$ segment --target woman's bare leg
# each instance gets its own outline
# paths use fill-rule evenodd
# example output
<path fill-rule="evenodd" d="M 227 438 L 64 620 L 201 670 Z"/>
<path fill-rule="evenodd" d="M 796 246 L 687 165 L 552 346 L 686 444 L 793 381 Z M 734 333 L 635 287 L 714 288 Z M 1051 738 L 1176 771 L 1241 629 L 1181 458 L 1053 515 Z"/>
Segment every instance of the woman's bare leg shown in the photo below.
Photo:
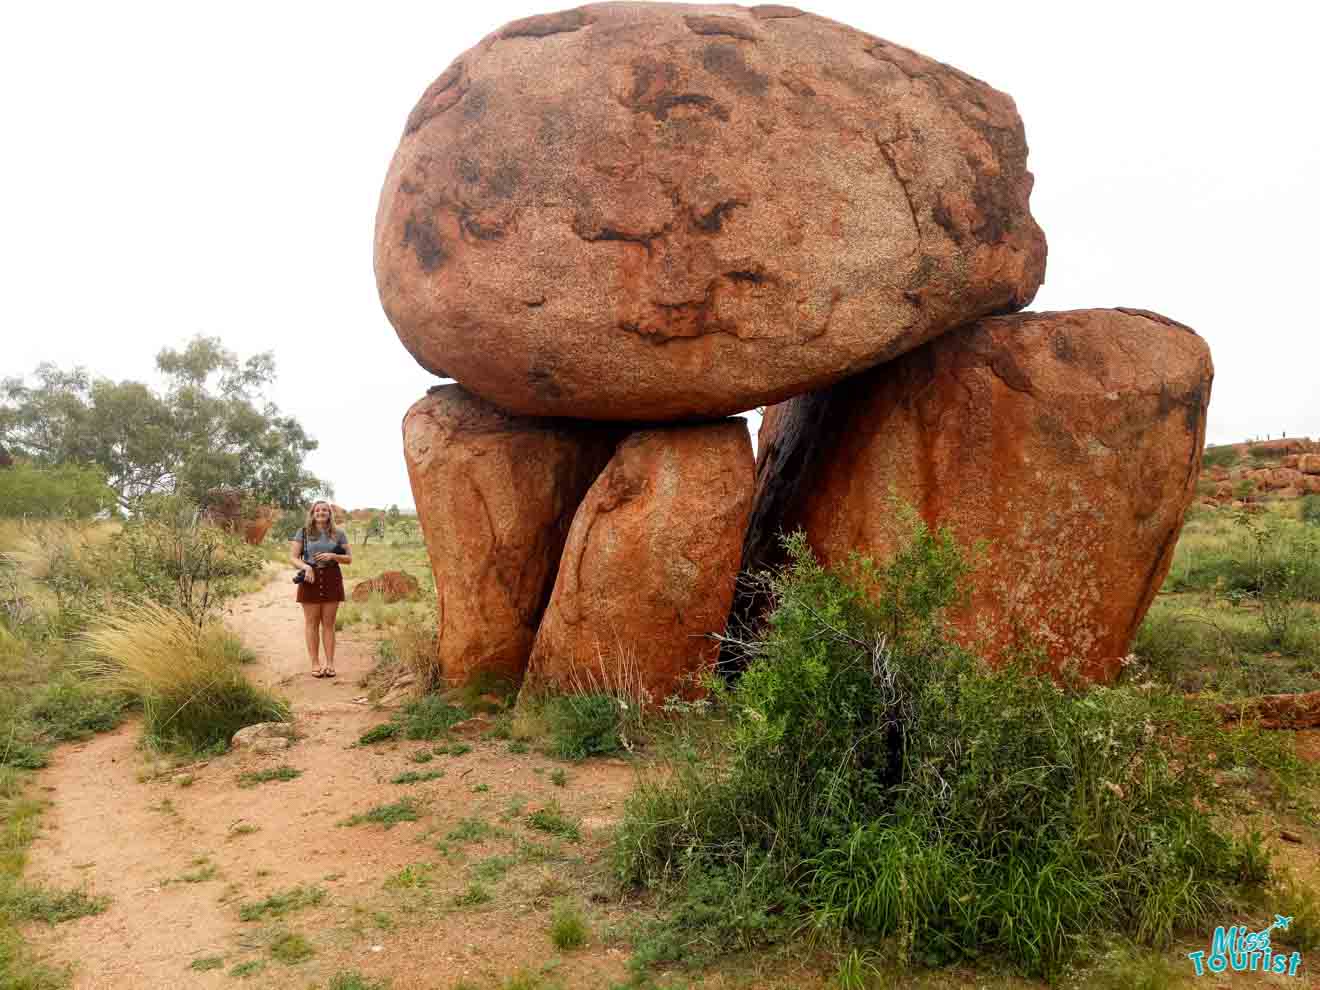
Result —
<path fill-rule="evenodd" d="M 320 627 L 325 659 L 325 669 L 333 674 L 335 666 L 336 630 L 335 626 L 337 611 L 339 606 L 339 602 L 326 602 L 321 605 Z"/>
<path fill-rule="evenodd" d="M 319 650 L 319 635 L 323 607 L 323 603 L 302 603 L 305 622 L 305 639 L 306 647 L 314 672 L 318 672 L 322 669 L 318 658 Z"/>

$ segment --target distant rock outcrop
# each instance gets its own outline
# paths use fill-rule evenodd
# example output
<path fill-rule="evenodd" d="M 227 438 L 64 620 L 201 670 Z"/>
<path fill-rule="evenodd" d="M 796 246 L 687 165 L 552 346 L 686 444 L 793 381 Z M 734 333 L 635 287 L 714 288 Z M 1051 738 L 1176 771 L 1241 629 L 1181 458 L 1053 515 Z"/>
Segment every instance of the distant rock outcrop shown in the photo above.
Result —
<path fill-rule="evenodd" d="M 657 706 L 673 693 L 691 696 L 701 690 L 696 677 L 712 667 L 719 650 L 711 635 L 722 632 L 728 618 L 755 481 L 751 445 L 744 420 L 728 420 L 716 423 L 648 429 L 632 434 L 622 443 L 579 507 L 569 534 L 551 599 L 537 634 L 528 672 L 532 682 L 566 689 L 598 683 L 641 686 Z"/>
<path fill-rule="evenodd" d="M 456 385 L 435 387 L 409 410 L 403 421 L 404 456 L 436 584 L 438 616 L 438 663 L 445 682 L 456 687 L 480 676 L 520 684 L 539 622 L 549 596 L 569 526 L 581 500 L 613 452 L 617 432 L 587 424 L 511 417 Z"/>
<path fill-rule="evenodd" d="M 784 8 L 612 2 L 526 18 L 491 34 L 445 69 L 413 108 L 385 182 L 376 221 L 375 268 L 382 304 L 400 339 L 421 365 L 516 413 L 618 420 L 668 420 L 733 413 L 824 386 L 903 352 L 971 318 L 1025 307 L 1043 279 L 1047 246 L 1027 204 L 1032 185 L 1022 124 L 1011 97 L 950 66 L 826 18 Z"/>
<path fill-rule="evenodd" d="M 231 488 L 218 488 L 208 492 L 205 497 L 203 514 L 206 519 L 228 532 L 241 536 L 249 545 L 258 545 L 263 542 L 273 525 L 279 511 L 272 506 L 256 504 L 242 490 Z"/>
<path fill-rule="evenodd" d="M 1111 679 L 1167 570 L 1198 475 L 1212 375 L 1208 347 L 1193 331 L 1164 317 L 1138 310 L 1086 310 L 989 318 L 959 329 L 898 360 L 821 393 L 801 397 L 768 411 L 760 436 L 757 500 L 744 563 L 759 566 L 773 559 L 777 533 L 802 528 L 825 564 L 839 564 L 854 550 L 881 560 L 894 548 L 897 532 L 889 492 L 914 506 L 930 525 L 949 525 L 964 544 L 990 540 L 986 558 L 971 579 L 971 605 L 953 618 L 962 638 L 995 660 L 1028 641 L 1045 649 L 1053 665 L 1074 664 L 1090 679 Z"/>

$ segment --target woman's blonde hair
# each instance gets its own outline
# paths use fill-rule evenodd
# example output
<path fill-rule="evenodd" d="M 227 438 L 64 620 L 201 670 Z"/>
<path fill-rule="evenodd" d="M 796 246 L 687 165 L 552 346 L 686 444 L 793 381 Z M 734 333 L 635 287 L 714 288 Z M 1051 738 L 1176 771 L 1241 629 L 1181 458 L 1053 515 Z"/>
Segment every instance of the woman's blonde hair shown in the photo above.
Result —
<path fill-rule="evenodd" d="M 317 500 L 312 503 L 307 512 L 303 530 L 305 540 L 311 539 L 321 535 L 334 536 L 337 529 L 333 504 L 325 500 Z M 315 520 L 315 512 L 318 506 L 326 506 L 329 513 L 328 529 L 324 535 Z"/>

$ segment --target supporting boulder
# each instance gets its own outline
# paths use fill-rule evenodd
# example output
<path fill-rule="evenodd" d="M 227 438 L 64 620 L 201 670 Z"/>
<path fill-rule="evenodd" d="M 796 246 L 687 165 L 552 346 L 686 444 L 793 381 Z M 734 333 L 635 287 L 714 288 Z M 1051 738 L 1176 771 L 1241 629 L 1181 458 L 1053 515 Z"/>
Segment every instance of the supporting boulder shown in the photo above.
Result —
<path fill-rule="evenodd" d="M 412 489 L 435 580 L 438 624 L 438 662 L 442 678 L 454 687 L 482 677 L 516 686 L 522 679 L 537 626 L 555 577 L 556 568 L 575 509 L 612 453 L 617 433 L 587 424 L 511 417 L 455 385 L 436 387 L 410 408 L 403 421 L 404 451 Z"/>
<path fill-rule="evenodd" d="M 723 632 L 732 600 L 742 544 L 753 495 L 753 469 L 750 439 L 743 419 L 650 429 L 631 434 L 622 444 L 579 508 L 571 529 L 552 596 L 538 632 L 529 667 L 530 682 L 563 690 L 589 689 L 593 682 L 641 689 L 656 706 L 673 694 L 691 696 L 700 692 L 699 675 L 712 667 L 719 650 L 711 635 Z"/>
<path fill-rule="evenodd" d="M 996 663 L 1023 647 L 1041 647 L 1055 670 L 1073 665 L 1087 678 L 1106 681 L 1115 675 L 1137 628 L 1168 569 L 1186 509 L 1195 495 L 1213 370 L 1207 345 L 1189 328 L 1151 312 L 1123 309 L 1024 314 L 985 319 L 947 334 L 902 358 L 822 392 L 800 397 L 768 410 L 760 435 L 757 502 L 745 550 L 745 567 L 775 563 L 778 534 L 801 528 L 824 564 L 838 564 L 853 550 L 880 560 L 892 552 L 900 535 L 890 494 L 914 506 L 928 525 L 949 525 L 963 544 L 988 541 L 988 550 L 971 580 L 970 605 L 951 618 L 961 638 Z"/>

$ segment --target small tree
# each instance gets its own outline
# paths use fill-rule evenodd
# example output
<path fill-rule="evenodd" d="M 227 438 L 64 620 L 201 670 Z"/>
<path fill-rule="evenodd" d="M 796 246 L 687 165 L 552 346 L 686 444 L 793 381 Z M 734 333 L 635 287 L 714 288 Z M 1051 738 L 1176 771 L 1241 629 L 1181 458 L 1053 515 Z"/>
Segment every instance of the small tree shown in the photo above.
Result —
<path fill-rule="evenodd" d="M 383 541 L 386 532 L 384 516 L 374 514 L 368 522 L 363 540 L 364 547 L 369 542 L 370 538 L 374 536 Z"/>

